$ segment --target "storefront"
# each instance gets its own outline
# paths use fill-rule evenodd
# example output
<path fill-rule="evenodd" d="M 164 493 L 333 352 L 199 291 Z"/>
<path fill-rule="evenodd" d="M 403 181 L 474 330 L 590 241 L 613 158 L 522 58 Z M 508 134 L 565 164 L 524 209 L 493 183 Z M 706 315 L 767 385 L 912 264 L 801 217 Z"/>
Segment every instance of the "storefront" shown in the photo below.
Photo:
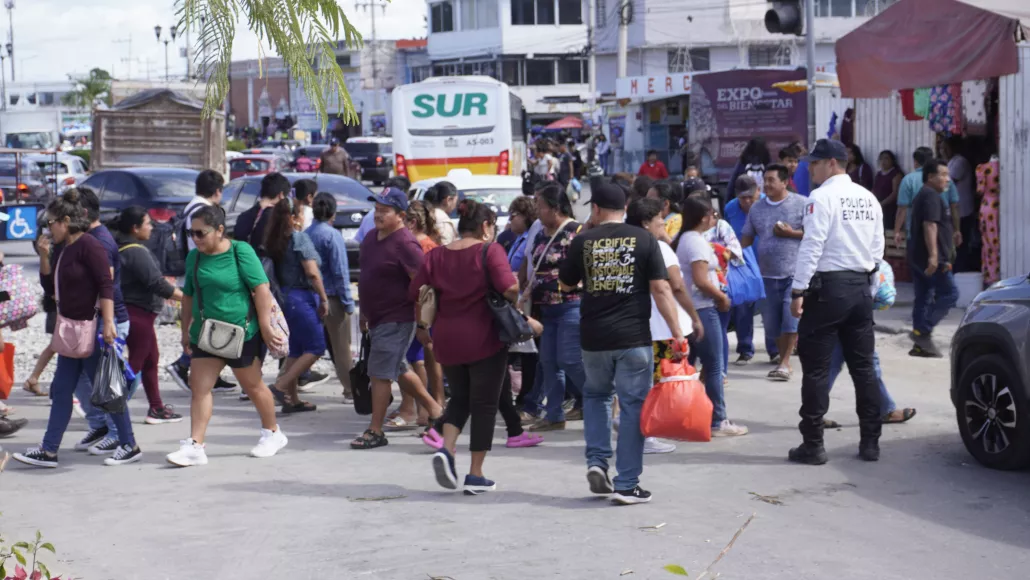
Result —
<path fill-rule="evenodd" d="M 865 152 L 870 164 L 880 148 L 894 151 L 904 167 L 910 169 L 913 146 L 931 146 L 941 155 L 943 143 L 966 158 L 972 168 L 975 197 L 965 195 L 960 205 L 971 230 L 958 251 L 978 260 L 970 275 L 976 287 L 1007 277 L 1026 276 L 1030 270 L 1030 238 L 1024 225 L 1030 221 L 1030 164 L 1024 163 L 1030 132 L 1030 44 L 1026 43 L 1030 22 L 1030 2 L 1023 0 L 903 0 L 840 39 L 836 44 L 837 70 L 843 96 L 856 99 L 855 139 L 858 144 L 876 134 L 876 148 Z M 895 113 L 878 120 L 863 117 L 876 101 L 893 103 L 900 108 L 901 120 Z M 913 135 L 917 140 L 932 139 L 932 143 L 912 143 Z M 877 126 L 864 132 L 859 129 Z"/>
<path fill-rule="evenodd" d="M 674 74 L 620 78 L 616 80 L 616 95 L 618 106 L 608 108 L 608 130 L 617 169 L 635 173 L 650 149 L 657 151 L 660 160 L 666 164 L 670 174 L 682 174 L 684 170 L 683 153 L 689 126 L 689 99 L 692 75 L 687 72 Z"/>

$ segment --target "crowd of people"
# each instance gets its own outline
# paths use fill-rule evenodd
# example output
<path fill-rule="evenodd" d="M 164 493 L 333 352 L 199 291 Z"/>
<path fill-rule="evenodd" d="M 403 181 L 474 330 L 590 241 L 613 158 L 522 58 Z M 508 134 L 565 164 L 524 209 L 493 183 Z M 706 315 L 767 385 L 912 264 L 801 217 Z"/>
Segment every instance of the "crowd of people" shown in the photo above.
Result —
<path fill-rule="evenodd" d="M 43 444 L 13 458 L 34 466 L 53 467 L 74 406 L 81 406 L 90 429 L 75 446 L 116 466 L 141 460 L 128 410 L 109 414 L 90 405 L 91 382 L 103 347 L 123 338 L 148 400 L 147 424 L 176 423 L 184 418 L 160 398 L 155 318 L 167 300 L 181 300 L 182 354 L 168 371 L 190 394 L 190 434 L 166 460 L 181 467 L 207 464 L 206 432 L 213 410 L 213 391 L 237 387 L 219 376 L 227 366 L 260 417 L 260 434 L 251 456 L 272 457 L 289 443 L 275 415 L 315 411 L 316 405 L 302 399 L 301 377 L 328 350 L 347 402 L 354 398 L 352 345 L 360 342 L 371 410 L 368 427 L 349 444 L 358 451 L 386 446 L 390 431 L 420 428 L 422 441 L 433 450 L 434 479 L 446 489 L 458 489 L 457 438 L 470 421 L 470 465 L 461 489 L 473 495 L 497 489 L 484 470 L 498 411 L 505 424 L 508 447 L 532 447 L 573 421 L 584 421 L 588 488 L 624 504 L 647 502 L 651 494 L 639 486 L 643 454 L 672 452 L 674 444 L 641 435 L 639 415 L 650 388 L 660 378 L 659 361 L 688 354 L 712 403 L 711 436 L 746 436 L 748 428 L 731 420 L 724 395 L 730 359 L 728 332 L 737 332 L 737 366 L 754 360 L 753 319 L 761 312 L 772 381 L 792 381 L 798 352 L 803 370 L 802 446 L 790 453 L 792 460 L 821 464 L 826 395 L 846 360 L 860 394 L 863 459 L 876 459 L 880 423 L 911 420 L 915 409 L 898 409 L 887 391 L 872 343 L 870 273 L 883 263 L 874 242 L 858 251 L 853 238 L 835 243 L 833 236 L 853 226 L 863 235 L 882 224 L 880 203 L 846 171 L 862 156 L 838 143 L 821 141 L 811 155 L 794 145 L 780 152 L 780 165 L 760 156 L 740 161 L 731 199 L 721 214 L 711 202 L 711 190 L 690 167 L 683 181 L 619 174 L 591 188 L 589 219 L 580 223 L 561 180 L 529 178 L 509 209 L 509 226 L 499 233 L 494 209 L 469 199 L 460 202 L 453 183 L 438 181 L 419 202 L 410 199 L 405 178 L 390 179 L 358 233 L 363 261 L 354 298 L 344 239 L 333 227 L 337 200 L 306 179 L 292 184 L 280 173 L 264 177 L 256 205 L 240 216 L 230 237 L 219 203 L 223 181 L 216 172 L 201 172 L 196 195 L 176 224 L 185 265 L 181 288 L 167 282 L 147 244 L 154 224 L 144 208 L 128 207 L 112 223 L 115 235 L 99 222 L 99 203 L 89 189 L 73 190 L 46 208 L 47 233 L 38 243 L 41 282 L 52 312 L 57 371 L 48 393 L 53 403 Z M 919 351 L 933 353 L 932 330 L 949 308 L 947 281 L 954 240 L 944 196 L 949 184 L 946 164 L 927 158 L 922 163 L 923 188 L 910 200 L 898 198 L 917 233 L 909 247 L 937 299 L 918 303 L 913 338 Z M 824 340 L 825 327 L 804 316 L 801 301 L 825 286 L 865 279 L 865 299 L 854 297 L 848 316 L 861 317 L 862 331 Z M 758 266 L 765 298 L 734 304 L 726 272 L 751 260 Z M 102 338 L 76 354 L 62 347 L 63 331 L 92 323 Z M 511 308 L 525 319 L 533 338 L 508 341 L 497 329 Z M 891 157 L 882 154 L 873 189 L 900 188 Z M 826 195 L 801 193 L 799 167 L 811 165 L 811 179 Z M 260 368 L 269 354 L 281 360 L 275 380 L 266 385 Z M 44 353 L 25 389 L 45 395 L 37 380 L 52 354 Z M 817 257 L 837 243 L 843 259 Z M 350 318 L 357 312 L 362 337 L 351 336 Z M 400 403 L 391 414 L 393 383 L 400 385 Z M 611 429 L 618 429 L 617 452 L 611 446 Z M 608 476 L 614 454 L 618 476 Z M 844 267 L 840 276 L 824 267 Z"/>

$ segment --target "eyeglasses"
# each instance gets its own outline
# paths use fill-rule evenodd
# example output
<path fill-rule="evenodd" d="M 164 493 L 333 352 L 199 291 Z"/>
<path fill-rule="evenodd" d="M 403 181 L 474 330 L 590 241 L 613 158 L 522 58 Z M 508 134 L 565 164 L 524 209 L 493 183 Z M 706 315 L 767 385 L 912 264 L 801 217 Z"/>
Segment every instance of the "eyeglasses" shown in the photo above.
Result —
<path fill-rule="evenodd" d="M 203 238 L 214 230 L 188 230 L 189 235 L 193 238 Z"/>

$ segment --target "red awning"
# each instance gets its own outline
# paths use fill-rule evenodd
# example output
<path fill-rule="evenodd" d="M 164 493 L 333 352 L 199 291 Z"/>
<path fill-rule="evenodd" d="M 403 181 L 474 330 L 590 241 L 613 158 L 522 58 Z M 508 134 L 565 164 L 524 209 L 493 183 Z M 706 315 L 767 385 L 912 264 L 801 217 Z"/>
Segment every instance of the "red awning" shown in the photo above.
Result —
<path fill-rule="evenodd" d="M 1026 26 L 1030 19 L 1030 0 L 901 0 L 836 42 L 837 72 L 843 98 L 886 98 L 892 90 L 927 87 L 1001 76 L 1018 72 L 1017 41 L 1026 38 Z"/>
<path fill-rule="evenodd" d="M 551 123 L 543 128 L 546 130 L 565 130 L 582 129 L 584 125 L 582 119 L 576 116 L 567 116 L 559 120 Z"/>

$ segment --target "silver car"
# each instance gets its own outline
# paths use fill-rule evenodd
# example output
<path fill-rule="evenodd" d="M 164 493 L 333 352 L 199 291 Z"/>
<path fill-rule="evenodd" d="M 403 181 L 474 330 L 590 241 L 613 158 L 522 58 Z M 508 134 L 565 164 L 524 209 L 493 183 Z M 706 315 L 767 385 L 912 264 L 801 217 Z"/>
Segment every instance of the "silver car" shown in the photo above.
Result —
<path fill-rule="evenodd" d="M 951 396 L 956 409 L 959 430 L 967 450 L 982 464 L 990 468 L 1012 470 L 1030 466 L 1030 277 L 1004 279 L 978 295 L 966 311 L 951 346 Z"/>
<path fill-rule="evenodd" d="M 54 193 L 62 194 L 69 188 L 78 186 L 90 175 L 83 158 L 65 153 L 59 153 L 55 156 L 50 154 L 26 155 L 27 158 L 38 165 L 47 183 Z"/>

